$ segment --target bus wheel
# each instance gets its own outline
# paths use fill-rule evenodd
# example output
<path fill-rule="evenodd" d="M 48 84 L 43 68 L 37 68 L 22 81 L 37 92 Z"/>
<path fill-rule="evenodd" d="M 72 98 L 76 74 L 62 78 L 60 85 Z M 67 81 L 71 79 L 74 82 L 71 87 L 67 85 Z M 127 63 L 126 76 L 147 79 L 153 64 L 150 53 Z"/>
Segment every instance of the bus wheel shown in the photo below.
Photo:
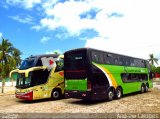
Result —
<path fill-rule="evenodd" d="M 146 85 L 145 88 L 145 92 L 148 92 L 148 85 Z"/>
<path fill-rule="evenodd" d="M 119 86 L 116 90 L 115 94 L 115 98 L 118 99 L 120 99 L 122 96 L 122 90 Z"/>
<path fill-rule="evenodd" d="M 114 96 L 114 93 L 112 89 L 111 88 L 108 92 L 107 97 L 109 101 L 113 100 Z"/>
<path fill-rule="evenodd" d="M 144 93 L 145 91 L 145 85 L 142 85 L 141 88 L 141 93 Z"/>
<path fill-rule="evenodd" d="M 53 90 L 52 93 L 51 98 L 55 100 L 59 99 L 61 95 L 60 91 L 58 90 Z"/>

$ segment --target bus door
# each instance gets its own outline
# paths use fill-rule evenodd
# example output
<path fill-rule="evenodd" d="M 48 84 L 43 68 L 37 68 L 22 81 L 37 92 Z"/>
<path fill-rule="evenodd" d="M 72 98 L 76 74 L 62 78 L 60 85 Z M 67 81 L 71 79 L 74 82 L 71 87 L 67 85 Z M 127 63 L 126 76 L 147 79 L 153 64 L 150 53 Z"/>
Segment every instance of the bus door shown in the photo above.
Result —
<path fill-rule="evenodd" d="M 50 74 L 49 79 L 48 87 L 51 92 L 53 88 L 60 86 L 60 87 L 64 87 L 64 73 L 63 69 L 64 71 L 64 66 L 63 59 L 59 59 L 61 60 L 56 61 L 56 67 L 53 68 Z"/>

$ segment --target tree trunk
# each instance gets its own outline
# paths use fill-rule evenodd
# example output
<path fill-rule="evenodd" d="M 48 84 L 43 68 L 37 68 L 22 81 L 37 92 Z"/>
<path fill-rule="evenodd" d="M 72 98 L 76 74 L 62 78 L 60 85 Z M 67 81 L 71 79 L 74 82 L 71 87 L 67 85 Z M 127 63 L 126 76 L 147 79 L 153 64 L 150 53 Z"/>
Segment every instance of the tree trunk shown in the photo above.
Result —
<path fill-rule="evenodd" d="M 2 79 L 2 88 L 1 93 L 5 93 L 4 92 L 5 80 L 6 79 Z"/>
<path fill-rule="evenodd" d="M 11 86 L 14 86 L 14 80 L 15 79 L 11 78 L 12 84 Z"/>

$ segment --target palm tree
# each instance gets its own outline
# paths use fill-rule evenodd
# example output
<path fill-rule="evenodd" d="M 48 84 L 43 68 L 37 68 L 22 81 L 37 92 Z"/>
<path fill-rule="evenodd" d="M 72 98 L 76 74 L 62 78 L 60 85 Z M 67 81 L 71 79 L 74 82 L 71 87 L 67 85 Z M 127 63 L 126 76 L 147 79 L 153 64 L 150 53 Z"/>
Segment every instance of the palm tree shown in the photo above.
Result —
<path fill-rule="evenodd" d="M 16 63 L 15 66 L 17 66 L 13 68 L 15 69 L 15 68 L 20 66 L 22 60 L 21 59 L 20 55 L 22 54 L 19 49 L 15 48 L 13 48 L 13 50 L 11 54 L 12 54 L 12 56 Z"/>
<path fill-rule="evenodd" d="M 13 49 L 13 45 L 6 39 L 5 40 L 2 36 L 2 43 L 0 45 L 0 60 L 2 73 L 1 71 L 0 74 L 2 76 L 0 76 L 3 80 L 2 81 L 2 93 L 4 93 L 5 79 L 7 76 L 8 78 L 9 73 L 11 69 L 11 68 L 10 64 L 15 65 L 13 64 L 17 64 L 16 63 L 12 56 L 11 57 L 11 53 Z"/>
<path fill-rule="evenodd" d="M 158 58 L 155 58 L 153 54 L 149 54 L 150 59 L 148 59 L 152 66 L 154 66 L 154 63 L 158 64 Z"/>
<path fill-rule="evenodd" d="M 11 67 L 12 69 L 11 70 L 15 69 L 20 66 L 22 60 L 21 59 L 20 55 L 22 54 L 19 49 L 15 48 L 13 48 L 13 50 L 11 54 L 12 54 L 12 56 L 16 63 Z M 12 87 L 14 83 L 14 80 L 11 76 Z"/>

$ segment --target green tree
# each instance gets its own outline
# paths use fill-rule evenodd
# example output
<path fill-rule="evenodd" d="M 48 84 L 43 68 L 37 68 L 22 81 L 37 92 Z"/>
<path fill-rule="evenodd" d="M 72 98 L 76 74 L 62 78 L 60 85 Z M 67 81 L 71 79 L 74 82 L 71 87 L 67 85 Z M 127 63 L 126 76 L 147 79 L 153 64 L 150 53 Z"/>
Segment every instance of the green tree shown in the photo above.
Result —
<path fill-rule="evenodd" d="M 149 54 L 149 58 L 150 56 L 149 61 L 151 64 L 152 65 L 154 66 L 154 63 L 158 64 L 158 58 L 155 58 L 153 54 Z"/>
<path fill-rule="evenodd" d="M 15 68 L 20 66 L 22 60 L 21 59 L 20 55 L 22 54 L 20 50 L 16 48 L 13 48 L 13 50 L 11 54 L 12 54 L 12 56 L 16 63 L 15 66 L 17 66 L 12 68 L 16 69 Z"/>
<path fill-rule="evenodd" d="M 5 81 L 5 77 L 6 79 L 9 75 L 9 72 L 13 69 L 18 65 L 19 65 L 20 61 L 21 61 L 20 57 L 20 53 L 21 54 L 19 50 L 13 47 L 12 43 L 10 43 L 6 38 L 5 40 L 2 36 L 2 43 L 0 43 L 0 68 L 1 66 L 0 71 L 1 71 L 0 73 L 0 77 L 2 80 L 2 92 L 1 90 L 2 94 L 4 91 Z"/>
<path fill-rule="evenodd" d="M 15 48 L 14 47 L 12 52 L 13 53 L 11 53 L 14 60 L 15 60 L 15 65 L 14 63 L 11 67 L 11 70 L 15 69 L 20 66 L 22 60 L 21 59 L 20 55 L 22 54 L 19 49 Z M 14 83 L 14 79 L 12 78 L 11 78 L 12 85 L 12 87 Z"/>
<path fill-rule="evenodd" d="M 160 73 L 160 67 L 156 67 L 155 71 L 156 73 Z"/>

